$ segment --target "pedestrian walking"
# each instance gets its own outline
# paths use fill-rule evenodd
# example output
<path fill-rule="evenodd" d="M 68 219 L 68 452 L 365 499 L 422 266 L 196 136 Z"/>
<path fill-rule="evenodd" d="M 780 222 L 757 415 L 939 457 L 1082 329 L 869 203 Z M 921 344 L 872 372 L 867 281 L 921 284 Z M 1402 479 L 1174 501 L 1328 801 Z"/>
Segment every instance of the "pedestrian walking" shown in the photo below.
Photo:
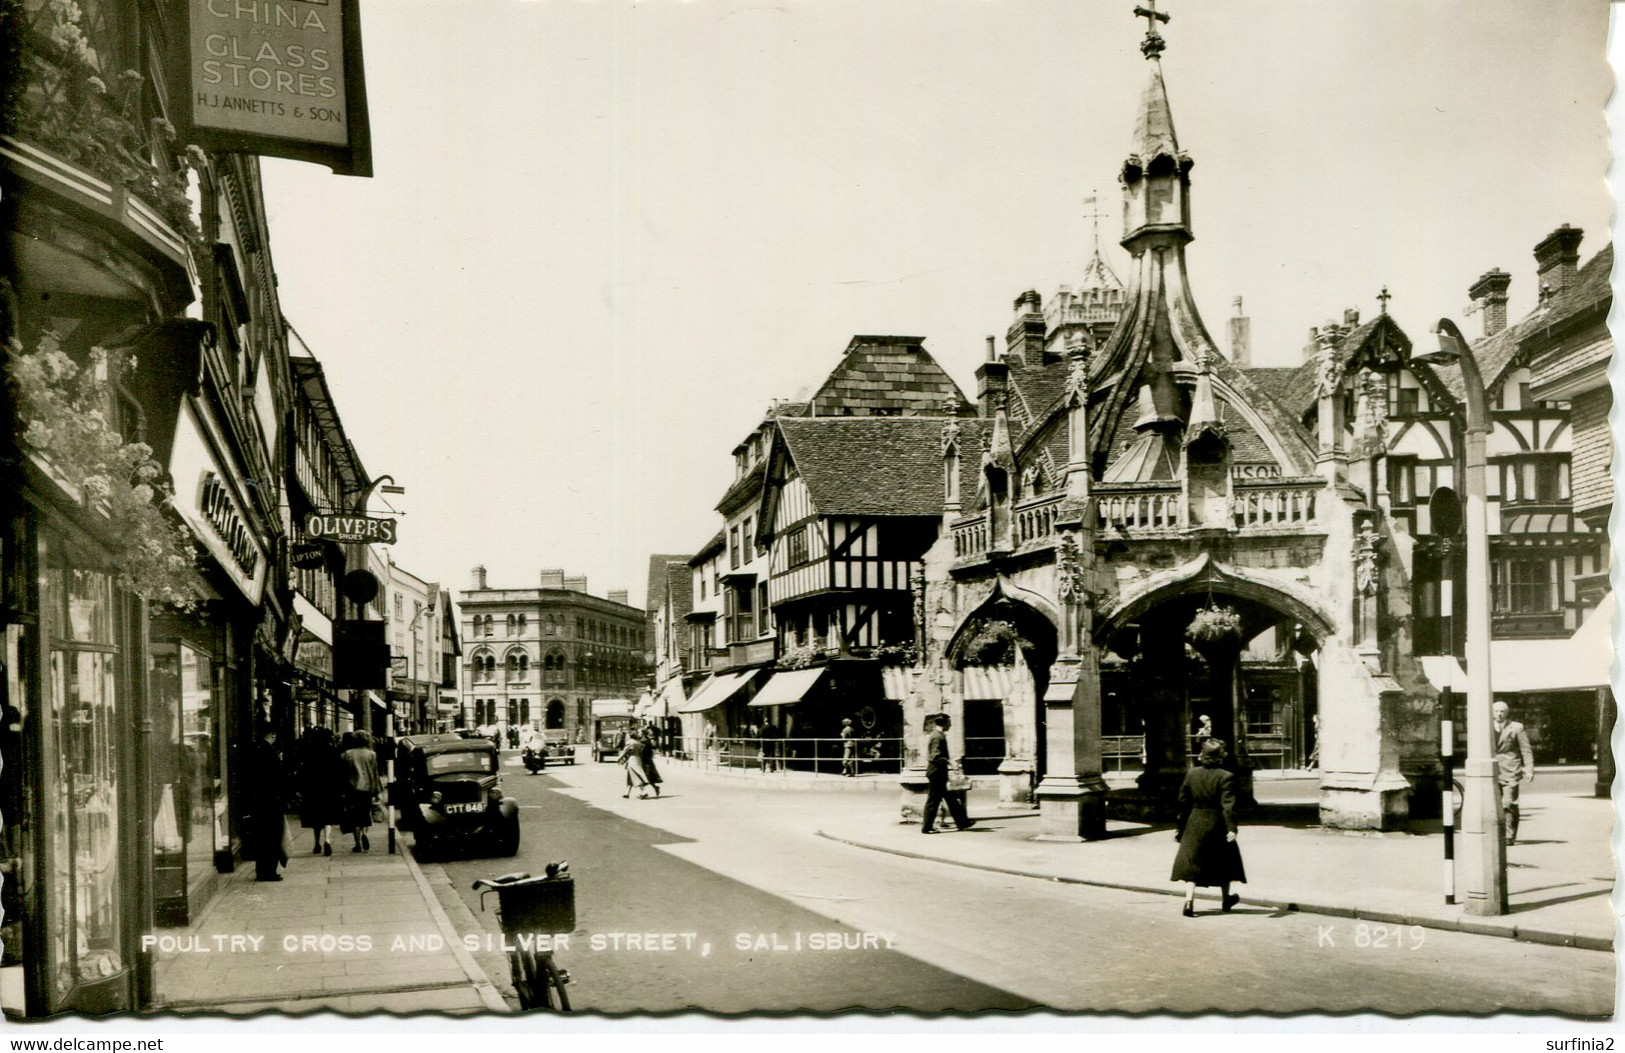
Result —
<path fill-rule="evenodd" d="M 947 786 L 949 775 L 949 754 L 945 734 L 951 726 L 951 719 L 945 714 L 937 714 L 932 720 L 933 728 L 928 736 L 926 746 L 926 772 L 928 789 L 921 832 L 925 834 L 936 834 L 935 824 L 939 807 L 945 801 L 958 830 L 967 830 L 976 824 L 968 817 L 961 799 L 956 795 L 948 793 Z"/>
<path fill-rule="evenodd" d="M 851 718 L 843 718 L 840 735 L 842 751 L 842 777 L 855 777 L 857 773 L 856 748 L 856 734 Z"/>
<path fill-rule="evenodd" d="M 1212 738 L 1202 743 L 1197 766 L 1189 770 L 1178 793 L 1179 813 L 1175 839 L 1179 844 L 1170 879 L 1186 883 L 1183 916 L 1193 917 L 1195 889 L 1198 885 L 1221 888 L 1221 909 L 1228 913 L 1240 899 L 1230 891 L 1232 882 L 1246 882 L 1234 815 L 1235 800 L 1234 773 L 1223 769 L 1227 751 L 1223 743 Z"/>
<path fill-rule="evenodd" d="M 286 789 L 281 757 L 276 745 L 277 734 L 274 728 L 266 727 L 255 744 L 253 754 L 252 811 L 248 832 L 256 868 L 256 881 L 282 881 L 278 868 L 288 863 L 286 815 Z"/>
<path fill-rule="evenodd" d="M 645 776 L 656 797 L 661 795 L 661 785 L 663 780 L 659 773 L 655 762 L 657 749 L 655 745 L 654 736 L 657 732 L 652 726 L 646 725 L 643 734 L 640 755 L 643 764 Z"/>
<path fill-rule="evenodd" d="M 296 775 L 301 826 L 313 832 L 313 853 L 331 857 L 332 851 L 329 827 L 340 822 L 343 800 L 349 788 L 331 728 L 316 726 L 306 730 L 299 740 Z"/>
<path fill-rule="evenodd" d="M 783 732 L 776 724 L 768 721 L 761 727 L 761 768 L 764 773 L 782 769 L 782 754 Z"/>
<path fill-rule="evenodd" d="M 354 842 L 352 852 L 370 852 L 369 830 L 375 819 L 375 809 L 382 786 L 377 759 L 371 735 L 364 731 L 356 731 L 345 736 L 341 763 L 346 789 L 341 828 L 344 832 L 353 834 Z"/>
<path fill-rule="evenodd" d="M 644 761 L 644 742 L 636 728 L 629 728 L 625 734 L 623 745 L 617 760 L 625 768 L 626 786 L 623 798 L 630 798 L 635 789 L 640 800 L 648 797 L 651 784 Z"/>
<path fill-rule="evenodd" d="M 1532 748 L 1524 726 L 1519 722 L 1510 720 L 1508 703 L 1497 701 L 1492 706 L 1497 780 L 1504 822 L 1505 844 L 1511 845 L 1516 842 L 1519 825 L 1519 793 L 1521 784 L 1532 782 L 1534 775 Z"/>

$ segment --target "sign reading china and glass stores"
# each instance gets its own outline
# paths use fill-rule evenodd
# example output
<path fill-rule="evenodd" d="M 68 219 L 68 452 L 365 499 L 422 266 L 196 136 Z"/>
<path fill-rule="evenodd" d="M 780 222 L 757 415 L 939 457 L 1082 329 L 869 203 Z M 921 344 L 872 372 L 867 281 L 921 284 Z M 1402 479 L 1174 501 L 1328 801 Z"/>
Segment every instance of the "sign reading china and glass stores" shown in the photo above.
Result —
<path fill-rule="evenodd" d="M 392 519 L 359 515 L 325 514 L 312 514 L 307 516 L 304 525 L 306 534 L 312 539 L 325 539 L 342 543 L 369 543 L 394 544 L 397 538 L 396 521 Z"/>
<path fill-rule="evenodd" d="M 189 32 L 190 133 L 202 146 L 323 162 L 347 174 L 371 174 L 356 0 L 188 0 Z"/>

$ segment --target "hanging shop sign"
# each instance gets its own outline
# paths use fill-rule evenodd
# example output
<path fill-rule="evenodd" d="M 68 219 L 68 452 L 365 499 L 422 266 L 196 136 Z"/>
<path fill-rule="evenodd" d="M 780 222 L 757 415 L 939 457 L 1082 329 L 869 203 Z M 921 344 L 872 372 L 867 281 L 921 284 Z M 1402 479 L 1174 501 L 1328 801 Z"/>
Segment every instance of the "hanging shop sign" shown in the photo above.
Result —
<path fill-rule="evenodd" d="M 397 540 L 396 521 L 389 518 L 352 515 L 312 514 L 305 518 L 305 532 L 312 539 L 325 539 L 346 543 L 371 543 L 392 544 Z"/>
<path fill-rule="evenodd" d="M 315 568 L 321 566 L 325 560 L 326 550 L 319 541 L 300 541 L 293 544 L 290 551 L 290 562 L 296 567 L 307 569 Z"/>
<path fill-rule="evenodd" d="M 232 484 L 214 456 L 213 445 L 206 436 L 209 429 L 198 418 L 188 398 L 181 400 L 170 450 L 169 470 L 176 486 L 173 506 L 209 555 L 251 604 L 258 605 L 266 582 L 268 563 L 266 552 L 250 522 Z"/>
<path fill-rule="evenodd" d="M 363 75 L 358 0 L 187 0 L 186 76 L 176 82 L 188 86 L 188 105 L 175 107 L 186 127 L 179 128 L 184 140 L 206 148 L 306 160 L 327 165 L 339 174 L 371 176 L 370 132 Z"/>

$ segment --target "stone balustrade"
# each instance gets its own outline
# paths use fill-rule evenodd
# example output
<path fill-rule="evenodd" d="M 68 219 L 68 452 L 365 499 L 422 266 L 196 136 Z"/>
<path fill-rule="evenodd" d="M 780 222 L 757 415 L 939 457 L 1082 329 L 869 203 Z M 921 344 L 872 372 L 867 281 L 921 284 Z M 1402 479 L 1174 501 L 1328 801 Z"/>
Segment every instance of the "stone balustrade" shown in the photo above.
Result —
<path fill-rule="evenodd" d="M 1237 486 L 1232 497 L 1232 513 L 1236 528 L 1244 530 L 1248 529 L 1309 526 L 1315 522 L 1318 495 L 1325 485 L 1320 479 L 1289 482 L 1273 479 L 1269 484 Z"/>

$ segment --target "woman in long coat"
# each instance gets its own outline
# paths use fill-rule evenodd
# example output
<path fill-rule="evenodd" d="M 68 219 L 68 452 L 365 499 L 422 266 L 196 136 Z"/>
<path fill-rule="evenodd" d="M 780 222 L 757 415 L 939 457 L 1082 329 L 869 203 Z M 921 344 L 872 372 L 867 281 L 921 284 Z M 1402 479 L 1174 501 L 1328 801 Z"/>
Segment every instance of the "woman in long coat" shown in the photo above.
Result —
<path fill-rule="evenodd" d="M 655 762 L 656 754 L 655 736 L 656 730 L 653 726 L 645 724 L 640 735 L 642 745 L 640 753 L 645 775 L 657 798 L 661 794 L 660 788 L 663 781 Z"/>
<path fill-rule="evenodd" d="M 644 761 L 644 740 L 638 729 L 632 728 L 627 731 L 623 747 L 618 759 L 625 769 L 626 775 L 626 789 L 622 797 L 630 797 L 633 790 L 637 790 L 639 799 L 646 798 L 651 784 Z"/>
<path fill-rule="evenodd" d="M 1183 916 L 1193 917 L 1196 886 L 1220 887 L 1222 910 L 1228 913 L 1240 899 L 1229 891 L 1232 882 L 1246 882 L 1234 815 L 1235 797 L 1234 774 L 1222 768 L 1226 751 L 1224 743 L 1210 738 L 1202 745 L 1197 765 L 1188 772 L 1178 794 L 1180 810 L 1175 839 L 1180 845 L 1172 870 L 1171 880 L 1186 882 Z"/>
<path fill-rule="evenodd" d="M 343 772 L 331 729 L 316 725 L 310 728 L 301 736 L 297 772 L 300 820 L 303 827 L 313 831 L 313 852 L 330 856 L 332 852 L 328 828 L 340 821 L 343 800 L 349 788 Z"/>
<path fill-rule="evenodd" d="M 376 753 L 372 746 L 372 738 L 367 732 L 357 731 L 345 736 L 341 767 L 346 781 L 346 790 L 341 828 L 355 837 L 352 852 L 370 851 L 368 835 L 372 821 L 372 809 L 377 796 L 382 788 Z"/>

